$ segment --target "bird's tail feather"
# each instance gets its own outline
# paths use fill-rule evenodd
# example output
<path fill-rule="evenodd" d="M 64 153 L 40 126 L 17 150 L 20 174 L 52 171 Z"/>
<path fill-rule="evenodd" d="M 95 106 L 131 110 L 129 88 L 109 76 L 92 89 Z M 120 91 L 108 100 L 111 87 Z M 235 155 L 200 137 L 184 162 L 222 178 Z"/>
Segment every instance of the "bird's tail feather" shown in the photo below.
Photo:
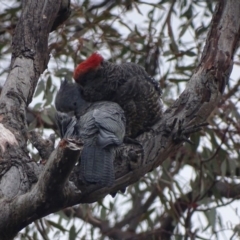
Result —
<path fill-rule="evenodd" d="M 100 146 L 93 145 L 91 146 L 84 146 L 83 150 L 81 154 L 81 173 L 85 181 L 91 183 L 97 183 L 101 185 L 102 186 L 112 186 L 114 181 L 114 168 L 113 164 L 114 154 L 114 149 L 112 148 L 105 149 L 98 147 Z"/>

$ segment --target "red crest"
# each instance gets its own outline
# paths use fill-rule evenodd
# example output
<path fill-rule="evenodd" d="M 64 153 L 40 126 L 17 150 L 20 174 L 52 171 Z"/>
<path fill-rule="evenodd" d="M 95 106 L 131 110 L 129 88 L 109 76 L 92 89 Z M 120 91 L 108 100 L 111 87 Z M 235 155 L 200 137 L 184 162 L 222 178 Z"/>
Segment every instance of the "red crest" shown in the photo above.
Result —
<path fill-rule="evenodd" d="M 91 56 L 77 66 L 74 71 L 73 78 L 76 80 L 74 81 L 78 81 L 79 76 L 80 76 L 85 73 L 91 70 L 97 69 L 100 65 L 103 60 L 104 60 L 102 56 L 101 55 L 97 53 L 93 53 Z"/>

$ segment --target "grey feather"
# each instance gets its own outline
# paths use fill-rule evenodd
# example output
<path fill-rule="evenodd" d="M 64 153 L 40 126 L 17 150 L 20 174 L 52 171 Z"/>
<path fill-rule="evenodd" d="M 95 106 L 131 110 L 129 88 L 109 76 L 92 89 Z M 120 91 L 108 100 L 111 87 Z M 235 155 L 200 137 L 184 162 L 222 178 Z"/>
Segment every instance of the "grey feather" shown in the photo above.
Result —
<path fill-rule="evenodd" d="M 81 159 L 82 157 L 81 168 L 81 173 L 85 181 L 91 183 L 98 183 L 102 186 L 107 186 L 107 187 L 112 185 L 114 181 L 114 168 L 113 164 L 114 152 L 113 148 L 108 149 L 104 149 L 98 146 L 94 145 L 90 146 L 85 146 L 82 152 Z"/>
<path fill-rule="evenodd" d="M 80 119 L 78 123 L 79 127 L 80 135 L 84 142 L 84 148 L 82 152 L 81 159 L 81 172 L 84 179 L 88 182 L 93 182 L 98 183 L 103 186 L 111 186 L 114 181 L 114 169 L 113 162 L 115 154 L 115 148 L 123 143 L 123 139 L 125 135 L 125 121 L 124 112 L 118 104 L 110 102 L 100 102 L 92 105 L 87 111 Z"/>
<path fill-rule="evenodd" d="M 61 85 L 61 87 L 57 95 L 55 103 L 57 110 L 65 112 L 66 113 L 57 112 L 56 116 L 56 120 L 61 137 L 62 138 L 74 137 L 83 139 L 84 145 L 81 156 L 81 173 L 83 180 L 89 183 L 96 183 L 102 186 L 111 186 L 114 182 L 114 166 L 115 148 L 123 143 L 126 122 L 123 109 L 116 103 L 104 101 L 105 102 L 88 103 L 83 100 L 80 92 L 77 88 L 76 84 L 70 83 L 65 80 Z M 75 112 L 76 117 L 71 115 L 70 112 Z"/>
<path fill-rule="evenodd" d="M 67 138 L 72 137 L 78 135 L 76 131 L 77 129 L 75 128 L 77 121 L 76 117 L 72 117 L 65 113 L 57 112 L 56 111 L 55 120 L 56 118 L 56 123 L 58 127 L 60 133 L 60 137 L 63 138 Z"/>

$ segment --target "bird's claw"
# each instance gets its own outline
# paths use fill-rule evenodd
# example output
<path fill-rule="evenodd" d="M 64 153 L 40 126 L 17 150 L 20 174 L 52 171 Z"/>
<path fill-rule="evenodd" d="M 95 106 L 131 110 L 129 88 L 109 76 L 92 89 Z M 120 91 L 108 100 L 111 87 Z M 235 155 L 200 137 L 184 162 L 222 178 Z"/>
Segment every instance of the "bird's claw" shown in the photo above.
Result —
<path fill-rule="evenodd" d="M 142 157 L 144 157 L 144 149 L 142 145 L 138 140 L 131 138 L 125 136 L 124 139 L 124 143 L 131 144 L 138 146 L 140 148 L 139 151 L 134 151 L 138 154 L 140 150 Z"/>
<path fill-rule="evenodd" d="M 172 140 L 176 143 L 184 142 L 188 142 L 189 144 L 194 145 L 194 143 L 190 140 L 188 139 L 190 134 L 200 131 L 202 128 L 203 127 L 208 125 L 208 123 L 206 122 L 190 126 L 187 127 L 183 126 L 184 122 L 184 119 L 180 120 L 179 121 L 176 117 L 173 122 L 169 127 L 169 129 L 167 129 L 167 131 L 170 130 L 170 132 L 173 132 L 173 130 L 177 123 L 177 119 L 178 121 L 178 125 L 177 130 L 172 136 Z"/>

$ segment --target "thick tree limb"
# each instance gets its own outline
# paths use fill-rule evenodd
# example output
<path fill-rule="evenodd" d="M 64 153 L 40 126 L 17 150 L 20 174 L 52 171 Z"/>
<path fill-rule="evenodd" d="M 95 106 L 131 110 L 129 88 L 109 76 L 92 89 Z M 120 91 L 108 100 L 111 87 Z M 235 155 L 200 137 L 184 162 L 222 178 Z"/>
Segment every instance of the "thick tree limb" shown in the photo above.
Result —
<path fill-rule="evenodd" d="M 77 198 L 81 198 L 81 193 L 71 182 L 67 181 L 72 169 L 79 157 L 80 149 L 81 145 L 79 143 L 71 142 L 64 140 L 60 142 L 59 146 L 51 155 L 44 169 L 40 175 L 37 183 L 32 190 L 24 194 L 10 200 L 6 198 L 2 198 L 0 203 L 2 208 L 0 210 L 1 214 L 0 227 L 0 240 L 8 240 L 12 238 L 24 227 L 35 220 L 60 209 L 69 205 L 68 201 L 72 198 L 72 194 Z"/>
<path fill-rule="evenodd" d="M 48 129 L 57 130 L 57 127 L 54 121 L 54 119 L 53 115 L 54 115 L 49 108 L 42 111 L 38 111 L 28 107 L 26 110 L 26 121 L 28 126 L 31 125 L 35 125 L 32 127 L 37 128 L 41 128 Z M 47 115 L 47 116 L 52 122 L 53 123 L 46 122 L 42 116 L 43 115 Z M 0 86 L 0 95 L 2 90 L 2 89 Z"/>
<path fill-rule="evenodd" d="M 48 35 L 61 4 L 61 0 L 41 1 L 27 0 L 22 3 L 23 10 L 19 21 L 15 30 L 12 47 L 13 51 L 10 72 L 1 93 L 0 104 L 0 121 L 1 126 L 0 141 L 3 147 L 0 150 L 0 160 L 7 163 L 7 170 L 2 175 L 0 186 L 2 199 L 0 203 L 1 207 L 0 230 L 0 239 L 9 239 L 27 224 L 32 221 L 30 216 L 37 216 L 36 209 L 42 199 L 42 193 L 33 190 L 26 195 L 22 195 L 28 191 L 38 175 L 41 168 L 34 162 L 29 157 L 27 149 L 27 137 L 26 108 L 31 101 L 38 80 L 40 75 L 45 69 L 49 60 L 48 49 Z M 67 175 L 62 178 L 66 181 Z"/>
<path fill-rule="evenodd" d="M 4 179 L 9 183 L 8 187 L 17 190 L 9 194 L 4 193 L 5 197 L 10 197 L 27 192 L 31 186 L 31 183 L 23 167 L 30 164 L 37 165 L 29 159 L 26 143 L 27 139 L 26 108 L 31 101 L 39 76 L 45 69 L 49 58 L 48 51 L 48 35 L 54 20 L 55 20 L 57 12 L 56 10 L 60 8 L 60 0 L 54 0 L 46 2 L 42 1 L 26 0 L 28 1 L 23 1 L 23 9 L 22 14 L 15 30 L 12 47 L 13 49 L 10 72 L 1 93 L 0 104 L 0 120 L 4 128 L 14 134 L 15 138 L 14 144 L 8 141 L 9 135 L 1 135 L 1 139 L 6 142 L 6 150 L 1 150 L 0 158 L 6 160 L 11 165 L 12 160 L 19 161 L 19 166 L 23 166 L 13 171 L 12 166 L 4 175 Z M 31 168 L 35 169 L 36 165 Z M 14 188 L 19 185 L 18 189 Z M 15 178 L 15 182 L 11 180 Z M 21 180 L 19 184 L 19 179 Z M 0 187 L 2 182 L 1 180 Z"/>

